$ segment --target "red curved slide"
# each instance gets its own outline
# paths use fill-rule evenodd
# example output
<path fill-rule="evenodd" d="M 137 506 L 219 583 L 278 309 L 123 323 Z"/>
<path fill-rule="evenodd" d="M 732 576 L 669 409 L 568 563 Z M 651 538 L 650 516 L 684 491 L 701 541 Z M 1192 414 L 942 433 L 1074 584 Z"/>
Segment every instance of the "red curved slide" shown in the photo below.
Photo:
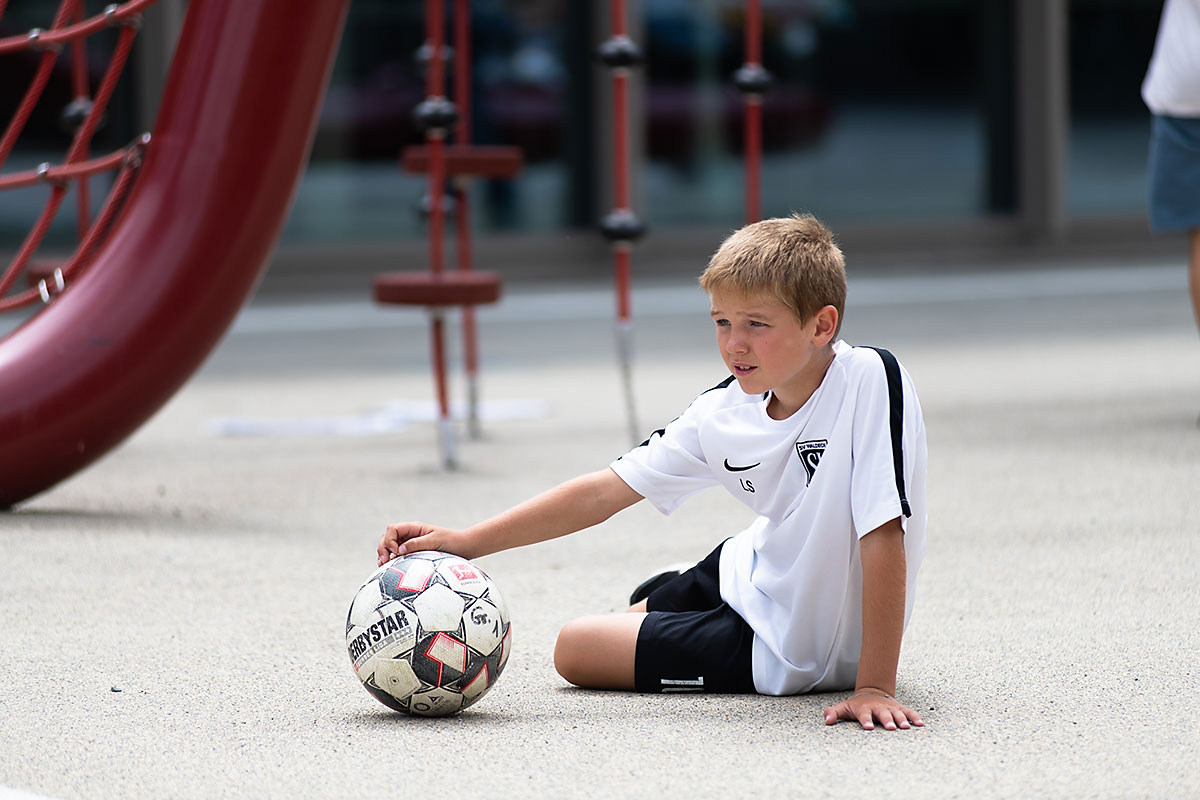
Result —
<path fill-rule="evenodd" d="M 45 310 L 0 342 L 0 508 L 7 508 L 50 487 L 93 462 L 130 435 L 172 396 L 209 355 L 258 281 L 286 217 L 294 189 L 304 166 L 349 0 L 192 0 L 142 170 L 123 214 L 91 267 Z"/>

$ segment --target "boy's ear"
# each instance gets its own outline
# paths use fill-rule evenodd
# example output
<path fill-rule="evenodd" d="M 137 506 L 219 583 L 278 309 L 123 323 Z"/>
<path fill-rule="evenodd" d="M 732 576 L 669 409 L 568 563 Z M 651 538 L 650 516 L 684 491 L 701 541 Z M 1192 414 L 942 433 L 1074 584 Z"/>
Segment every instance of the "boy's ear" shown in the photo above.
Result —
<path fill-rule="evenodd" d="M 832 339 L 837 329 L 838 323 L 838 311 L 833 305 L 826 305 L 815 314 L 815 334 L 816 342 L 820 347 L 828 344 Z"/>

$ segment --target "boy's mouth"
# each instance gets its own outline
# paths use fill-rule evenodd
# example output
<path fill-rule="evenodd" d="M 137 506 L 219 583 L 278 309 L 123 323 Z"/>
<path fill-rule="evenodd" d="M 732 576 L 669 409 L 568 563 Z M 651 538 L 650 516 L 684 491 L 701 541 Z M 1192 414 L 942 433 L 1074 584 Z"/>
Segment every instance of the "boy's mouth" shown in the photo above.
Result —
<path fill-rule="evenodd" d="M 731 365 L 735 375 L 739 377 L 743 377 L 752 373 L 757 368 L 751 365 L 744 365 L 735 363 Z"/>

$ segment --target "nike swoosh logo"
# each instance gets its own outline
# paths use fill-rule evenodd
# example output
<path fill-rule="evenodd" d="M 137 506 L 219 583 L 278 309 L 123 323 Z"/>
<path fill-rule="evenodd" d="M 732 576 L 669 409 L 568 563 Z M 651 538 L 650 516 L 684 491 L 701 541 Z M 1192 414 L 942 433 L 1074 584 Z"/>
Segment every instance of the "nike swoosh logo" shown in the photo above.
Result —
<path fill-rule="evenodd" d="M 734 466 L 729 463 L 728 459 L 724 459 L 724 467 L 731 472 L 737 472 L 749 470 L 759 466 L 761 462 L 746 466 Z"/>

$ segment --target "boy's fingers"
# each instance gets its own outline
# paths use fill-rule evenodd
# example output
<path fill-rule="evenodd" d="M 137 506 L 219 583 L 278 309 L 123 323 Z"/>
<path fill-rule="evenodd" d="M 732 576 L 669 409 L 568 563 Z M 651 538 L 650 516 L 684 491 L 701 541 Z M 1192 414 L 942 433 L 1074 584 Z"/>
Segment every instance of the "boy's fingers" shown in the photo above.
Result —
<path fill-rule="evenodd" d="M 824 710 L 825 725 L 833 725 L 842 720 L 857 721 L 864 730 L 874 730 L 877 724 L 889 731 L 909 729 L 913 726 L 924 726 L 923 721 L 918 714 L 903 706 L 890 707 L 886 705 L 878 706 L 869 703 L 860 711 L 855 711 L 848 700 Z"/>
<path fill-rule="evenodd" d="M 433 549 L 438 549 L 435 544 L 430 539 L 430 534 L 424 534 L 419 536 L 415 536 L 404 541 L 398 545 L 396 552 L 397 556 L 405 555 L 416 552 Z"/>
<path fill-rule="evenodd" d="M 848 707 L 848 703 L 844 702 L 831 707 L 827 708 L 824 713 L 826 725 L 834 725 L 844 719 L 853 719 L 854 717 Z"/>
<path fill-rule="evenodd" d="M 923 722 L 917 713 L 903 706 L 886 710 L 880 714 L 881 721 L 888 730 L 893 730 L 897 729 L 906 730 L 914 726 L 923 726 Z M 889 728 L 889 720 L 892 724 Z"/>
<path fill-rule="evenodd" d="M 401 529 L 409 527 L 406 525 L 393 524 L 388 525 L 377 546 L 378 564 L 381 566 L 401 554 L 399 543 L 404 534 Z"/>
<path fill-rule="evenodd" d="M 893 712 L 899 726 L 904 728 L 910 725 L 921 725 L 920 717 L 915 711 L 905 706 L 901 705 Z"/>
<path fill-rule="evenodd" d="M 380 565 L 389 561 L 400 555 L 400 546 L 393 540 L 389 540 L 380 546 L 379 551 Z"/>

